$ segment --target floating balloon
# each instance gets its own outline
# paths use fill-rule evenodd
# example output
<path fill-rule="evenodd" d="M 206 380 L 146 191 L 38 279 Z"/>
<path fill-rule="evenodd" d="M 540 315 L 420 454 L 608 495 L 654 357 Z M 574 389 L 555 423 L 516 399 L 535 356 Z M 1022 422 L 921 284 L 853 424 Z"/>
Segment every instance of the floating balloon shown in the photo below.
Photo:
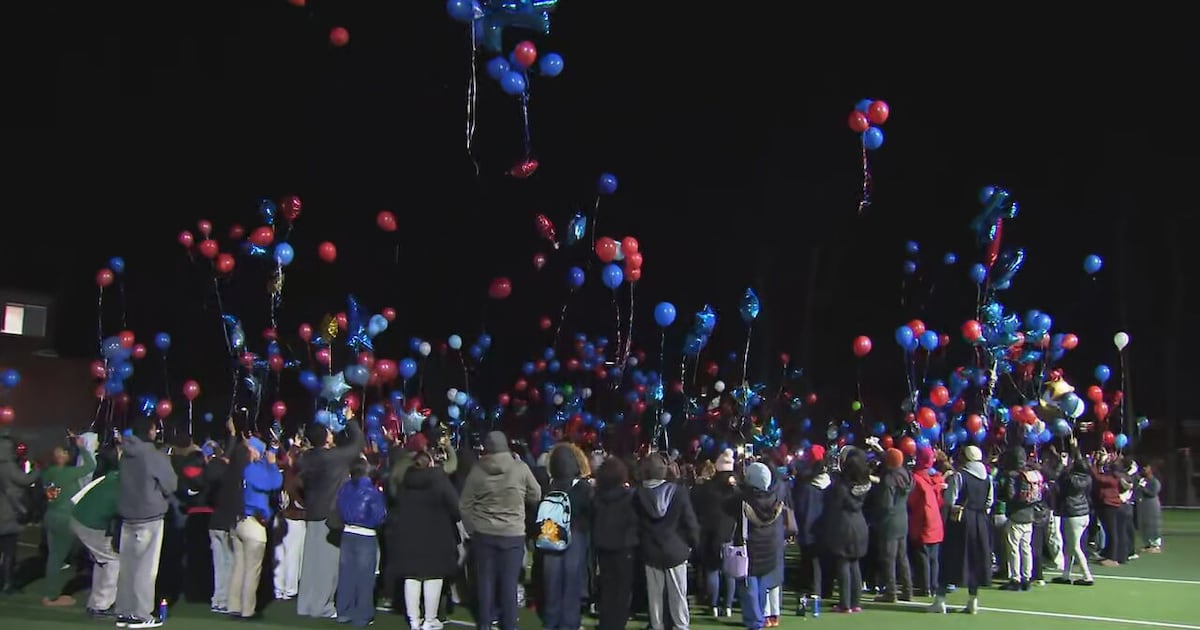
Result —
<path fill-rule="evenodd" d="M 859 358 L 865 357 L 872 351 L 872 342 L 870 338 L 866 336 L 858 336 L 853 341 L 852 346 L 852 350 L 855 356 Z"/>
<path fill-rule="evenodd" d="M 1112 341 L 1119 352 L 1124 350 L 1129 344 L 1131 339 L 1129 334 L 1123 331 L 1115 334 Z"/>
<path fill-rule="evenodd" d="M 862 142 L 864 147 L 869 151 L 873 151 L 878 149 L 884 144 L 884 135 L 882 130 L 877 127 L 869 127 L 862 135 Z"/>
<path fill-rule="evenodd" d="M 503 300 L 508 298 L 512 292 L 512 281 L 505 277 L 498 277 L 493 280 L 489 286 L 488 293 L 489 297 L 495 300 Z"/>
<path fill-rule="evenodd" d="M 654 316 L 656 322 L 659 326 L 664 328 L 670 326 L 676 318 L 676 309 L 674 305 L 668 302 L 661 302 L 655 307 Z"/>
<path fill-rule="evenodd" d="M 1083 263 L 1083 270 L 1089 275 L 1093 275 L 1100 271 L 1103 266 L 1103 261 L 1101 257 L 1094 254 L 1092 254 L 1085 257 Z"/>
<path fill-rule="evenodd" d="M 398 228 L 397 220 L 395 216 L 391 211 L 385 210 L 381 210 L 378 214 L 376 219 L 377 225 L 383 232 L 395 232 Z"/>

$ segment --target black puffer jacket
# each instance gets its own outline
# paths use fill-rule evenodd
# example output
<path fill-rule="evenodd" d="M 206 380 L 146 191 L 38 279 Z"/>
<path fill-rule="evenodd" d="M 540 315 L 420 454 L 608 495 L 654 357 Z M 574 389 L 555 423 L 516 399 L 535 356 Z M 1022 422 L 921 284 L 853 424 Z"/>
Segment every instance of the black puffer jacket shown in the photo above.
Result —
<path fill-rule="evenodd" d="M 698 552 L 698 559 L 705 568 L 716 568 L 721 566 L 721 552 L 724 545 L 732 540 L 735 528 L 740 522 L 737 510 L 742 499 L 733 472 L 719 472 L 710 480 L 695 487 L 692 491 L 692 501 L 701 529 L 701 540 Z"/>
<path fill-rule="evenodd" d="M 770 574 L 778 568 L 780 552 L 784 544 L 784 521 L 782 514 L 784 506 L 775 491 L 763 491 L 747 488 L 740 504 L 741 513 L 736 515 L 739 529 L 742 525 L 744 515 L 747 528 L 745 540 L 749 557 L 749 576 L 762 577 Z"/>
<path fill-rule="evenodd" d="M 1091 513 L 1091 496 L 1092 478 L 1090 473 L 1086 468 L 1074 467 L 1065 471 L 1059 479 L 1057 484 L 1058 488 L 1057 512 L 1060 516 L 1069 517 L 1085 516 Z"/>
<path fill-rule="evenodd" d="M 870 520 L 872 528 L 882 539 L 889 540 L 908 537 L 908 521 L 907 500 L 913 488 L 912 475 L 903 467 L 885 470 L 878 484 L 874 485 L 868 495 Z"/>

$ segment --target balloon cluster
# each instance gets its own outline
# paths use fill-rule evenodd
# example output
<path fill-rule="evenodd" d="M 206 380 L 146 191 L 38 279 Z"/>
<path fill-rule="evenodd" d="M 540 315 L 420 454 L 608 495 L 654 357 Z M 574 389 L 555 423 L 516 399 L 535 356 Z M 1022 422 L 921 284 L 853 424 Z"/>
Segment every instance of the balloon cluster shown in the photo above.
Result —
<path fill-rule="evenodd" d="M 598 259 L 607 265 L 602 268 L 601 279 L 605 287 L 615 291 L 627 279 L 632 283 L 640 280 L 642 275 L 643 255 L 640 251 L 640 245 L 636 238 L 628 235 L 619 241 L 610 237 L 605 236 L 598 239 L 594 250 Z M 624 262 L 623 266 L 615 263 Z"/>
<path fill-rule="evenodd" d="M 490 60 L 486 66 L 487 75 L 496 81 L 504 92 L 511 96 L 524 96 L 529 88 L 529 72 L 536 62 L 539 75 L 551 78 L 559 76 L 564 68 L 564 60 L 558 53 L 550 52 L 539 57 L 535 43 L 528 41 L 522 41 L 516 45 L 507 58 L 497 57 Z"/>
<path fill-rule="evenodd" d="M 868 151 L 878 150 L 884 143 L 884 136 L 881 126 L 888 120 L 890 113 L 889 105 L 883 100 L 861 99 L 855 106 L 848 119 L 848 124 L 851 130 L 859 135 L 863 147 Z"/>
<path fill-rule="evenodd" d="M 474 40 L 496 54 L 502 50 L 503 30 L 508 27 L 520 28 L 548 35 L 550 31 L 550 14 L 556 6 L 558 0 L 448 0 L 446 7 L 448 15 L 457 22 L 472 24 Z"/>

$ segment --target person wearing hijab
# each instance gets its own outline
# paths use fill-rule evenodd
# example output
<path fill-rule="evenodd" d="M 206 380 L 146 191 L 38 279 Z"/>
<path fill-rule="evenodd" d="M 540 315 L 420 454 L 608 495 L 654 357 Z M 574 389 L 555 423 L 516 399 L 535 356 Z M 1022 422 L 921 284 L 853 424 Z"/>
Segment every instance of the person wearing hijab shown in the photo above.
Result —
<path fill-rule="evenodd" d="M 736 506 L 735 517 L 737 521 L 735 539 L 741 538 L 746 546 L 749 562 L 747 577 L 738 583 L 744 628 L 748 630 L 756 630 L 777 625 L 765 615 L 768 593 L 766 578 L 778 569 L 779 551 L 784 545 L 784 521 L 782 517 L 784 506 L 777 493 L 772 490 L 772 473 L 766 465 L 759 461 L 746 466 L 744 486 Z"/>
<path fill-rule="evenodd" d="M 864 453 L 855 447 L 845 447 L 839 452 L 840 470 L 829 489 L 824 509 L 825 541 L 828 552 L 833 559 L 839 583 L 839 604 L 833 608 L 836 613 L 856 613 L 862 610 L 860 603 L 863 583 L 859 561 L 868 553 L 869 533 L 863 510 L 864 503 L 871 486 L 869 467 Z"/>
<path fill-rule="evenodd" d="M 935 457 L 933 450 L 927 447 L 917 449 L 913 475 L 913 489 L 907 500 L 908 508 L 908 535 L 924 587 L 922 593 L 933 596 L 938 589 L 940 569 L 940 546 L 944 539 L 944 526 L 942 518 L 943 492 L 945 485 L 942 474 L 933 468 Z"/>
<path fill-rule="evenodd" d="M 564 551 L 541 551 L 543 585 L 541 614 L 544 630 L 575 630 L 581 626 L 581 608 L 585 585 L 587 580 L 589 539 L 591 517 L 592 487 L 585 479 L 591 475 L 587 458 L 577 446 L 562 442 L 551 449 L 549 457 L 549 492 L 566 492 L 570 505 L 570 542 Z"/>
<path fill-rule="evenodd" d="M 982 451 L 976 446 L 970 444 L 962 450 L 963 462 L 955 475 L 951 476 L 947 492 L 950 503 L 941 567 L 942 574 L 935 600 L 929 612 L 945 613 L 946 584 L 966 585 L 969 601 L 963 612 L 975 615 L 979 609 L 978 593 L 981 586 L 989 586 L 991 582 L 992 538 L 993 526 L 988 514 L 995 501 L 994 487 L 983 459 Z"/>

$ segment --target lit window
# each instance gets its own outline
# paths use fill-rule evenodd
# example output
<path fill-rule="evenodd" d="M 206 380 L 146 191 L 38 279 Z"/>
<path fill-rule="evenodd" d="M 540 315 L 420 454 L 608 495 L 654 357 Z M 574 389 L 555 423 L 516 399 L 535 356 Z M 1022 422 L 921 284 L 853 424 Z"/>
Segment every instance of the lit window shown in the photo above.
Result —
<path fill-rule="evenodd" d="M 15 335 L 38 337 L 44 337 L 45 333 L 47 314 L 47 309 L 42 306 L 9 303 L 4 306 L 2 327 L 0 325 L 0 333 Z"/>

